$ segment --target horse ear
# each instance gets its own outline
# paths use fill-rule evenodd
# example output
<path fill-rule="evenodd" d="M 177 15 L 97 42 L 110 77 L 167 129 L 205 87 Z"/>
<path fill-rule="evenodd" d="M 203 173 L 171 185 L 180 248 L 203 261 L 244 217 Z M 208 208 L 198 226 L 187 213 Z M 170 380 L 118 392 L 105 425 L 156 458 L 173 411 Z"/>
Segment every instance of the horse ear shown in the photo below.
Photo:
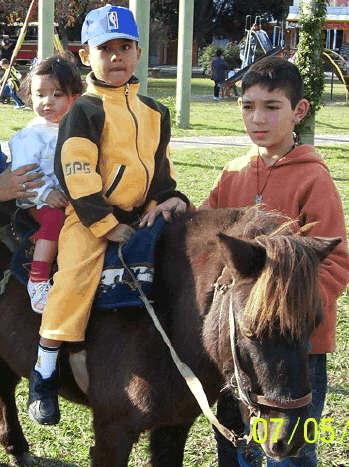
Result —
<path fill-rule="evenodd" d="M 258 275 L 265 265 L 266 259 L 266 251 L 264 247 L 255 243 L 228 236 L 219 232 L 218 237 L 221 243 L 223 250 L 223 254 L 228 257 L 228 261 L 232 262 L 237 271 L 243 276 L 247 276 Z"/>
<path fill-rule="evenodd" d="M 338 244 L 342 241 L 341 237 L 328 238 L 322 237 L 313 237 L 317 242 L 315 246 L 315 251 L 320 261 L 324 260 Z"/>

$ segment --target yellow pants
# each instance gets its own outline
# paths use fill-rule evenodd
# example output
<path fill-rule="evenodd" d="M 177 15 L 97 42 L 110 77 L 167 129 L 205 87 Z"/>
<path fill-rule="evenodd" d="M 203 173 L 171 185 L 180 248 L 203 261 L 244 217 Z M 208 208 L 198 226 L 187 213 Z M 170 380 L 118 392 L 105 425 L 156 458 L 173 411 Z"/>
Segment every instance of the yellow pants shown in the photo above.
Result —
<path fill-rule="evenodd" d="M 96 238 L 87 227 L 82 225 L 72 208 L 68 206 L 66 219 L 60 234 L 58 248 L 58 271 L 54 276 L 54 285 L 48 294 L 48 301 L 43 314 L 40 334 L 43 338 L 65 341 L 83 341 L 85 337 L 85 332 L 95 294 L 101 275 L 107 242 L 104 238 Z"/>

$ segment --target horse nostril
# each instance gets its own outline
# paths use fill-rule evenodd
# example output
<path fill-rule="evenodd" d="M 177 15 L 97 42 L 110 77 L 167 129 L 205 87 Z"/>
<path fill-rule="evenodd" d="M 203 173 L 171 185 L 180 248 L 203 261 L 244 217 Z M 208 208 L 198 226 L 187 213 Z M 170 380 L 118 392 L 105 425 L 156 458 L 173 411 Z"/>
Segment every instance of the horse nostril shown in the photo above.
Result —
<path fill-rule="evenodd" d="M 277 442 L 272 444 L 271 446 L 271 450 L 274 455 L 281 458 L 286 457 L 288 452 L 288 446 L 286 442 L 287 441 L 279 440 Z"/>

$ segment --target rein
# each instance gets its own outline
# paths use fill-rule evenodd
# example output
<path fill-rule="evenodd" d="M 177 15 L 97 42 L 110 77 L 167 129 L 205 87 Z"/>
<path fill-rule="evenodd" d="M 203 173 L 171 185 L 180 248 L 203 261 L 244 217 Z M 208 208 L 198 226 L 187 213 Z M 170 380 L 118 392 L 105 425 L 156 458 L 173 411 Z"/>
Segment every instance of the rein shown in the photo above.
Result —
<path fill-rule="evenodd" d="M 210 407 L 202 385 L 199 379 L 195 375 L 188 365 L 181 361 L 171 343 L 160 322 L 157 317 L 154 309 L 145 295 L 137 279 L 124 260 L 122 252 L 123 243 L 119 243 L 118 248 L 118 255 L 122 264 L 129 274 L 132 279 L 134 285 L 138 291 L 143 302 L 152 320 L 155 327 L 159 332 L 164 342 L 169 349 L 171 355 L 174 363 L 194 396 L 203 413 L 212 425 L 229 441 L 236 447 L 244 440 L 248 440 L 246 436 L 240 437 L 233 431 L 231 431 L 221 424 L 213 413 Z"/>
<path fill-rule="evenodd" d="M 248 408 L 251 415 L 260 412 L 257 406 L 262 405 L 279 409 L 294 409 L 303 407 L 311 403 L 312 399 L 312 392 L 307 393 L 305 396 L 294 399 L 290 399 L 284 402 L 277 401 L 269 399 L 264 396 L 253 393 L 249 393 L 244 387 L 241 375 L 242 372 L 237 353 L 235 344 L 236 336 L 236 326 L 232 303 L 232 294 L 230 294 L 229 307 L 229 317 L 230 339 L 234 365 L 234 374 L 236 379 L 239 397 Z M 231 284 L 230 288 L 234 285 L 235 284 Z M 225 293 L 226 289 L 222 292 Z"/>
<path fill-rule="evenodd" d="M 3 277 L 0 282 L 0 296 L 4 294 L 6 290 L 6 286 L 8 283 L 10 279 L 11 275 L 11 271 L 9 269 L 5 269 L 7 270 L 3 271 Z"/>

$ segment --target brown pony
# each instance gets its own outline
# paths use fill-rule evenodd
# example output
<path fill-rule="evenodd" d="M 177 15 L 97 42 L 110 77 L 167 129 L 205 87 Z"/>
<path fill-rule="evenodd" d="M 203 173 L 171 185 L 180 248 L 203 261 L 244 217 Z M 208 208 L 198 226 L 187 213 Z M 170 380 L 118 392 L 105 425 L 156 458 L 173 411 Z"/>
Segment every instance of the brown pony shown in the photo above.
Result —
<path fill-rule="evenodd" d="M 279 459 L 296 453 L 304 444 L 302 425 L 307 417 L 310 389 L 308 375 L 308 338 L 322 316 L 317 279 L 317 266 L 339 241 L 302 237 L 293 233 L 290 224 L 282 227 L 280 217 L 254 208 L 248 209 L 225 209 L 188 213 L 167 226 L 157 246 L 154 288 L 155 309 L 179 357 L 189 365 L 202 382 L 210 403 L 215 402 L 223 386 L 232 391 L 231 383 L 235 376 L 239 383 L 243 406 L 268 421 L 272 417 L 284 418 L 284 425 L 275 441 L 272 429 L 263 447 L 267 454 Z M 95 445 L 91 450 L 92 465 L 100 467 L 126 466 L 131 448 L 143 431 L 151 430 L 152 466 L 178 467 L 182 465 L 184 445 L 190 427 L 200 412 L 199 407 L 176 368 L 165 346 L 145 310 L 127 309 L 117 312 L 93 312 L 84 345 L 66 345 L 60 354 L 61 396 L 92 407 Z M 21 376 L 28 376 L 36 356 L 40 316 L 31 312 L 25 288 L 12 279 L 0 301 L 0 442 L 21 466 L 30 463 L 29 448 L 18 420 L 14 392 Z M 78 355 L 85 351 L 89 384 L 85 391 L 81 390 L 74 378 L 69 358 L 74 352 Z M 290 440 L 290 434 L 299 416 L 300 425 Z M 4 249 L 1 253 L 1 261 L 6 261 Z"/>

